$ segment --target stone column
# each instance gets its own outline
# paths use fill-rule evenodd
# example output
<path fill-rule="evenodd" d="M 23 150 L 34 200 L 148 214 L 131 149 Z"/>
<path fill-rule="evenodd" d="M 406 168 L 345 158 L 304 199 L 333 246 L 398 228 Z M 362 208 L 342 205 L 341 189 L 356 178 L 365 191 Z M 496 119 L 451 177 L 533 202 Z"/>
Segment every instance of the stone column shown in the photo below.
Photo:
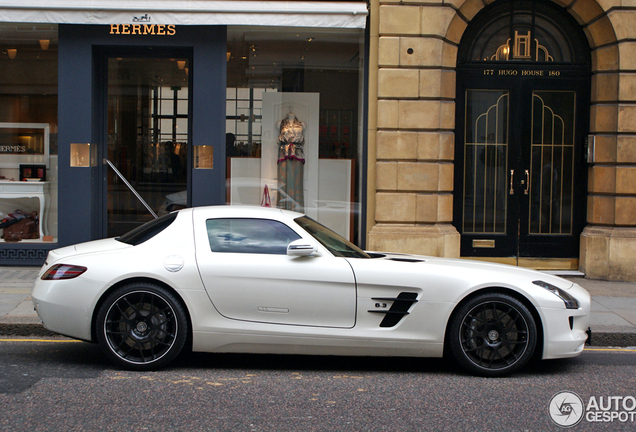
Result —
<path fill-rule="evenodd" d="M 452 225 L 455 86 L 456 43 L 444 39 L 450 24 L 456 14 L 455 8 L 441 2 L 430 4 L 393 0 L 374 0 L 379 5 L 377 75 L 377 107 L 376 130 L 373 137 L 376 152 L 368 159 L 375 169 L 375 178 L 369 178 L 370 192 L 374 194 L 373 220 L 368 235 L 368 249 L 380 250 L 450 257 L 459 257 L 460 235 Z"/>
<path fill-rule="evenodd" d="M 589 278 L 621 281 L 636 281 L 636 72 L 636 41 L 636 28 L 632 25 L 636 19 L 636 11 L 612 3 L 607 13 L 595 2 L 587 1 L 586 8 L 573 6 L 573 13 L 584 25 L 592 47 L 593 70 L 590 132 L 594 138 L 589 167 L 587 225 L 581 236 L 580 268 Z"/>

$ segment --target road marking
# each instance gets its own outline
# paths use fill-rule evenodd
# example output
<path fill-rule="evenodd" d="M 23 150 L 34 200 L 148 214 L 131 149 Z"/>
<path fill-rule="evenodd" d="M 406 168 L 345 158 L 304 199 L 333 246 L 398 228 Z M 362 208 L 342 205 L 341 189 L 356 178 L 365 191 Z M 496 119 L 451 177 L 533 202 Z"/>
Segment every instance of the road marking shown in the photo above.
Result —
<path fill-rule="evenodd" d="M 598 351 L 602 352 L 607 351 L 613 352 L 612 351 L 632 352 L 636 352 L 636 348 L 632 349 L 633 348 L 585 348 L 584 351 Z"/>
<path fill-rule="evenodd" d="M 79 340 L 70 340 L 72 339 L 67 340 L 45 339 L 4 339 L 0 338 L 0 342 L 40 342 L 61 343 L 70 343 L 83 342 Z"/>

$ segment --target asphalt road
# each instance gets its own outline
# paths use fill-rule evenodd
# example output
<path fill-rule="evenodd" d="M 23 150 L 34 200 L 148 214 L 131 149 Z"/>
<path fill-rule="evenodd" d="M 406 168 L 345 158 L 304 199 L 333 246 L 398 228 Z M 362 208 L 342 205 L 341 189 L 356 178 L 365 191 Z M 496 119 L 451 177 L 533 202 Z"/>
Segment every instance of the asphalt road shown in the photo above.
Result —
<path fill-rule="evenodd" d="M 106 361 L 96 345 L 62 339 L 18 339 L 0 338 L 0 430 L 5 431 L 176 431 L 404 431 L 437 430 L 467 431 L 564 430 L 551 421 L 548 410 L 553 396 L 563 390 L 576 393 L 588 409 L 580 423 L 571 430 L 633 430 L 636 426 L 636 349 L 612 350 L 588 350 L 576 359 L 541 362 L 511 377 L 491 379 L 468 376 L 451 363 L 440 359 L 428 359 L 189 354 L 162 371 L 141 373 L 118 370 Z"/>

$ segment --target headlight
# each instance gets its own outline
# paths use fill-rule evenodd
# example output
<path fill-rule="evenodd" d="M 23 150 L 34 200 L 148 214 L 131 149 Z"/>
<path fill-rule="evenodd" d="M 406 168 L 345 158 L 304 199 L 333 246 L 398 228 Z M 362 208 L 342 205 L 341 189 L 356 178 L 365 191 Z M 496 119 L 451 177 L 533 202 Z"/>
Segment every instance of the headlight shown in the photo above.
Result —
<path fill-rule="evenodd" d="M 567 309 L 578 309 L 579 307 L 578 301 L 572 296 L 565 291 L 553 285 L 543 281 L 538 280 L 533 282 L 533 284 L 537 285 L 551 292 L 563 300 Z"/>

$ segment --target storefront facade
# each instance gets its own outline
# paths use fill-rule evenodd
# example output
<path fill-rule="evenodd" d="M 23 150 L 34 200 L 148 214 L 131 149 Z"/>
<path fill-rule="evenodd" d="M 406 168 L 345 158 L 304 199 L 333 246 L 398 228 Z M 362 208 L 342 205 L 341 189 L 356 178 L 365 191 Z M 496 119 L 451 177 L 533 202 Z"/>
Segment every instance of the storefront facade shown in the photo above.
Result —
<path fill-rule="evenodd" d="M 51 248 L 120 234 L 174 207 L 213 204 L 256 204 L 301 209 L 367 249 L 479 259 L 550 270 L 579 270 L 596 279 L 636 280 L 636 106 L 633 11 L 619 1 L 575 0 L 496 1 L 462 0 L 431 2 L 400 0 L 283 2 L 213 1 L 178 2 L 104 1 L 85 6 L 76 0 L 37 2 L 18 7 L 0 0 L 1 81 L 0 132 L 0 217 L 19 209 L 39 213 L 41 232 L 37 239 L 0 243 L 1 264 L 40 264 Z"/>
<path fill-rule="evenodd" d="M 3 239 L 0 248 L 3 264 L 41 265 L 49 249 L 79 242 L 120 235 L 164 212 L 187 206 L 230 204 L 268 205 L 302 210 L 351 239 L 360 242 L 363 151 L 365 32 L 368 6 L 361 2 L 190 2 L 185 9 L 178 1 L 158 2 L 149 7 L 143 2 L 105 2 L 97 9 L 72 0 L 3 8 L 0 38 L 4 48 L 2 94 L 6 101 L 0 121 L 3 127 L 0 211 L 7 220 L 19 213 L 37 214 L 42 229 L 37 238 Z"/>

